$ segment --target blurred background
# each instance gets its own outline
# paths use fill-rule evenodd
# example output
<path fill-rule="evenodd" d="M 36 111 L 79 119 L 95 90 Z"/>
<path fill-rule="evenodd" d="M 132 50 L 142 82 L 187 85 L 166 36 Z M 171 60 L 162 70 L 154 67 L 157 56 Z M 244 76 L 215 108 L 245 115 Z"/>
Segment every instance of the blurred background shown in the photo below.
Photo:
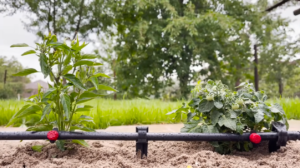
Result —
<path fill-rule="evenodd" d="M 34 55 L 20 56 L 29 49 L 23 48 L 10 48 L 11 44 L 25 43 L 35 48 L 35 42 L 41 42 L 44 35 L 50 33 L 55 34 L 61 42 L 77 39 L 90 43 L 82 52 L 89 54 L 95 54 L 104 65 L 96 70 L 107 74 L 112 77 L 108 79 L 99 78 L 100 83 L 114 87 L 119 92 L 111 93 L 103 98 L 91 101 L 87 103 L 96 107 L 89 111 L 83 113 L 94 118 L 93 128 L 104 128 L 115 125 L 149 124 L 160 123 L 174 123 L 184 121 L 184 116 L 178 120 L 174 120 L 174 115 L 165 115 L 171 111 L 177 109 L 191 98 L 191 90 L 199 80 L 204 81 L 209 79 L 220 80 L 234 90 L 240 83 L 248 81 L 254 84 L 256 90 L 264 90 L 269 98 L 268 103 L 278 103 L 283 107 L 288 119 L 300 119 L 300 49 L 299 45 L 300 35 L 300 16 L 294 16 L 294 11 L 300 8 L 300 2 L 296 0 L 166 0 L 0 0 L 0 125 L 6 125 L 10 119 L 26 102 L 22 100 L 36 94 L 38 83 L 47 91 L 49 79 L 38 73 L 27 77 L 15 77 L 11 75 L 25 68 L 33 68 L 40 70 L 38 57 Z M 22 126 L 31 118 L 22 118 L 13 126 Z"/>
<path fill-rule="evenodd" d="M 299 41 L 300 30 L 299 26 L 300 17 L 294 16 L 293 11 L 300 7 L 300 2 L 290 1 L 270 12 L 264 10 L 280 1 L 264 0 L 158 0 L 33 0 L 0 0 L 0 99 L 17 99 L 18 93 L 22 99 L 34 94 L 37 82 L 46 87 L 50 79 L 44 79 L 42 74 L 32 75 L 28 77 L 15 77 L 11 75 L 25 68 L 33 68 L 40 69 L 37 56 L 20 56 L 27 49 L 19 48 L 10 48 L 10 45 L 17 43 L 26 43 L 34 47 L 36 42 L 42 41 L 42 34 L 55 33 L 60 41 L 78 38 L 89 43 L 83 52 L 97 54 L 100 61 L 105 64 L 97 70 L 112 76 L 110 80 L 99 78 L 102 83 L 112 86 L 118 90 L 117 94 L 112 94 L 107 98 L 116 99 L 132 99 L 137 98 L 171 100 L 189 99 L 190 91 L 199 80 L 221 80 L 233 90 L 240 83 L 246 81 L 255 83 L 256 89 L 266 91 L 269 97 L 274 98 L 282 97 L 287 98 L 297 98 L 300 94 Z"/>

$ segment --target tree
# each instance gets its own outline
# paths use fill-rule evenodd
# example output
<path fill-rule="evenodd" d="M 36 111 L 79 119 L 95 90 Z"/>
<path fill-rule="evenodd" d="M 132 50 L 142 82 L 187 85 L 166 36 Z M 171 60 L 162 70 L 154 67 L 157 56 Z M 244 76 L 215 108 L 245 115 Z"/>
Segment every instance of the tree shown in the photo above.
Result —
<path fill-rule="evenodd" d="M 108 6 L 110 5 L 110 1 L 100 0 L 94 0 L 90 1 L 86 0 L 4 0 L 0 2 L 0 12 L 7 13 L 12 15 L 18 12 L 22 12 L 28 15 L 29 22 L 25 23 L 27 30 L 36 33 L 39 37 L 43 38 L 43 35 L 49 32 L 56 34 L 58 38 L 62 40 L 67 39 L 75 39 L 77 34 L 84 38 L 89 39 L 89 35 L 92 33 L 98 34 L 112 24 L 112 18 L 108 12 Z"/>
<path fill-rule="evenodd" d="M 153 94 L 157 97 L 161 87 L 171 85 L 171 75 L 175 75 L 180 83 L 181 95 L 186 98 L 189 93 L 189 84 L 200 76 L 205 78 L 218 79 L 222 79 L 224 83 L 234 86 L 239 84 L 239 81 L 245 78 L 243 73 L 246 72 L 246 79 L 252 76 L 245 70 L 250 66 L 249 58 L 252 57 L 250 36 L 258 31 L 260 33 L 263 31 L 257 27 L 263 25 L 259 22 L 260 16 L 252 4 L 246 4 L 239 0 L 217 1 L 201 1 L 191 0 L 186 3 L 181 0 L 172 0 L 170 1 L 120 1 L 113 13 L 116 14 L 117 40 L 117 45 L 116 49 L 121 70 L 118 74 L 118 79 L 127 79 L 126 81 L 122 80 L 120 84 L 122 89 L 131 91 L 133 95 L 145 94 L 149 95 Z M 196 71 L 195 67 L 201 67 L 201 70 Z M 206 69 L 204 65 L 208 65 Z"/>
<path fill-rule="evenodd" d="M 20 62 L 17 61 L 15 57 L 13 57 L 10 59 L 4 56 L 0 56 L 0 99 L 4 99 L 15 98 L 17 97 L 17 94 L 21 94 L 24 90 L 24 84 L 30 82 L 30 79 L 26 77 L 22 77 L 12 76 L 12 74 L 16 73 L 24 69 Z M 4 83 L 5 80 L 5 85 Z"/>
<path fill-rule="evenodd" d="M 297 67 L 299 66 L 299 62 L 298 60 L 294 61 L 292 60 L 296 58 L 296 54 L 300 52 L 299 47 L 298 40 L 295 42 L 279 41 L 275 41 L 267 46 L 262 50 L 261 57 L 264 59 L 261 59 L 261 64 L 265 66 L 261 66 L 261 71 L 263 71 L 265 75 L 265 79 L 267 83 L 277 83 L 278 88 L 278 92 L 280 96 L 283 96 L 284 88 L 284 83 L 291 78 L 296 74 L 298 74 Z"/>

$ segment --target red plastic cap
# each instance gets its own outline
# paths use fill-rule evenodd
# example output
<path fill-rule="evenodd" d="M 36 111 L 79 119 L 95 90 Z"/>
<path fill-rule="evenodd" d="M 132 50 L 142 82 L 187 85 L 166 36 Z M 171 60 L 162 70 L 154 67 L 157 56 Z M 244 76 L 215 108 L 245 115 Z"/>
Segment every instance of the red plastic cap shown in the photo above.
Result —
<path fill-rule="evenodd" d="M 255 133 L 251 133 L 253 134 L 250 134 L 250 140 L 252 143 L 259 144 L 261 141 L 261 136 Z"/>
<path fill-rule="evenodd" d="M 59 133 L 56 131 L 52 131 L 54 130 L 50 131 L 47 133 L 47 137 L 49 140 L 53 140 L 54 141 L 58 139 Z"/>

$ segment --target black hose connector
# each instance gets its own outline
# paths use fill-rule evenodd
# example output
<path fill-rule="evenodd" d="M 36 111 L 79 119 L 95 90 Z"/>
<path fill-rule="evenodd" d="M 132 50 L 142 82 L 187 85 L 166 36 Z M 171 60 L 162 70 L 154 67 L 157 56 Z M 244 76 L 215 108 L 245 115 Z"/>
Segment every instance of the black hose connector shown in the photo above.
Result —
<path fill-rule="evenodd" d="M 270 154 L 272 152 L 278 151 L 277 150 L 282 146 L 286 146 L 287 142 L 289 139 L 287 130 L 286 125 L 280 122 L 273 122 L 272 125 L 272 131 L 277 132 L 278 137 L 274 139 L 269 141 L 269 145 L 268 145 Z"/>
<path fill-rule="evenodd" d="M 138 134 L 138 139 L 136 141 L 136 154 L 138 158 L 140 157 L 142 159 L 144 155 L 147 157 L 148 149 L 148 138 L 147 140 L 148 127 L 139 126 L 141 127 L 136 127 L 136 131 Z"/>

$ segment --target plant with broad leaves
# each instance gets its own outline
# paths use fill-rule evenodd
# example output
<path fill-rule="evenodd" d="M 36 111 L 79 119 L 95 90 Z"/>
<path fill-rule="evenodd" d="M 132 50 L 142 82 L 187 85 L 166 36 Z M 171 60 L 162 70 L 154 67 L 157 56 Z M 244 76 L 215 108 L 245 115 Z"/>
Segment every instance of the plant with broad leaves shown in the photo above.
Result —
<path fill-rule="evenodd" d="M 95 67 L 103 64 L 97 63 L 95 59 L 98 56 L 92 55 L 85 55 L 80 52 L 87 44 L 83 43 L 80 45 L 79 41 L 72 41 L 69 47 L 66 43 L 58 43 L 55 35 L 48 34 L 50 35 L 45 36 L 42 43 L 36 43 L 36 49 L 27 51 L 21 55 L 36 54 L 39 58 L 41 71 L 46 79 L 49 75 L 52 84 L 49 84 L 49 89 L 43 93 L 41 86 L 38 86 L 38 93 L 29 97 L 28 103 L 12 116 L 7 126 L 11 125 L 17 120 L 24 117 L 31 118 L 25 125 L 29 127 L 26 131 L 49 131 L 56 127 L 60 131 L 73 131 L 77 130 L 88 131 L 94 131 L 94 129 L 87 127 L 86 123 L 94 123 L 92 117 L 84 115 L 81 115 L 78 120 L 74 120 L 74 116 L 78 113 L 90 111 L 93 107 L 89 105 L 78 105 L 104 95 L 98 94 L 92 91 L 102 89 L 100 90 L 117 91 L 114 89 L 105 85 L 99 84 L 98 77 L 103 77 L 110 78 L 106 74 L 95 72 Z M 39 72 L 36 69 L 30 68 L 13 75 L 18 76 L 24 76 Z M 57 140 L 56 145 L 63 151 L 65 146 L 64 144 L 70 141 Z M 72 140 L 73 143 L 77 143 L 86 146 L 87 144 L 82 140 Z M 28 44 L 15 44 L 10 47 L 28 47 Z M 92 83 L 94 87 L 90 88 L 85 87 L 88 82 Z"/>
<path fill-rule="evenodd" d="M 255 91 L 252 84 L 248 83 L 243 83 L 237 88 L 241 88 L 237 91 L 230 91 L 227 86 L 218 81 L 208 80 L 204 86 L 200 81 L 192 92 L 195 97 L 187 105 L 185 104 L 180 108 L 169 113 L 168 114 L 176 113 L 176 119 L 180 119 L 182 114 L 183 113 L 187 115 L 187 121 L 181 131 L 187 133 L 233 133 L 242 134 L 245 132 L 260 132 L 262 131 L 267 132 L 271 131 L 271 123 L 274 121 L 283 122 L 288 128 L 288 124 L 285 113 L 279 104 L 269 104 L 265 102 L 267 98 L 263 91 Z M 253 148 L 253 144 L 250 142 L 211 142 L 215 150 L 216 151 L 222 154 L 227 154 L 236 149 L 239 150 L 248 151 Z"/>

